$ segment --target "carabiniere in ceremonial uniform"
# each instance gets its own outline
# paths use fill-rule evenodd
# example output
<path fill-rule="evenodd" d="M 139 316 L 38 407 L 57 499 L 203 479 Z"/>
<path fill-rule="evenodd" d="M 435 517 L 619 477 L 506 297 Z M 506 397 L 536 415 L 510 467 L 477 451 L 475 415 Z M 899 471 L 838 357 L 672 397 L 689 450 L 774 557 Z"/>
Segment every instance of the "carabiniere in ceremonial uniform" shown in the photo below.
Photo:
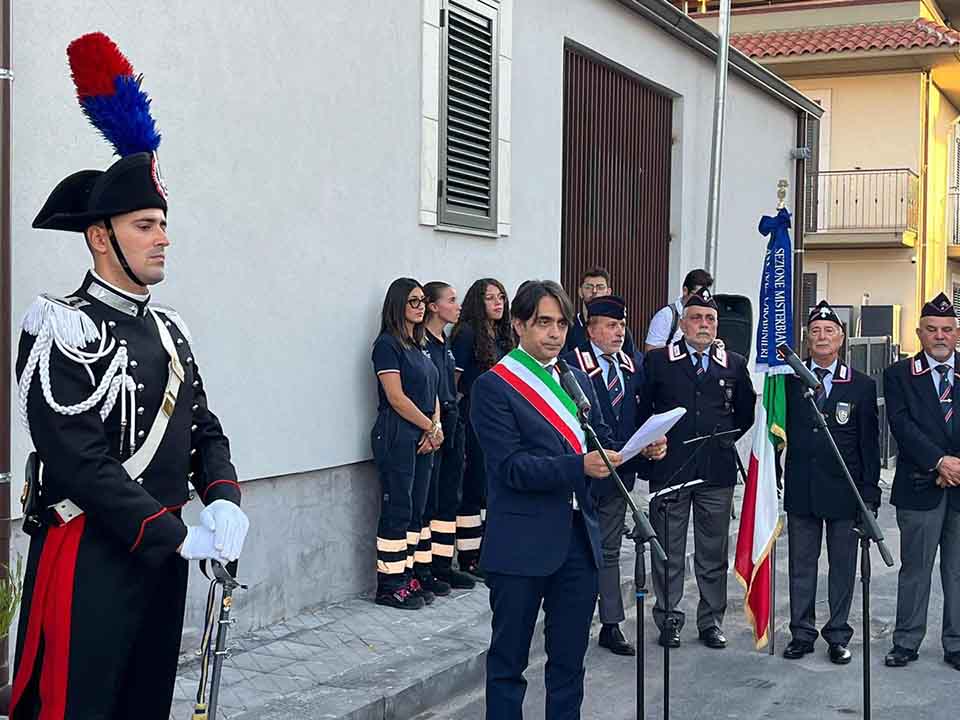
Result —
<path fill-rule="evenodd" d="M 828 587 L 829 619 L 819 633 L 829 645 L 828 655 L 833 664 L 849 664 L 852 653 L 846 648 L 854 632 L 847 620 L 855 588 L 857 549 L 857 537 L 853 530 L 859 514 L 858 504 L 806 397 L 804 384 L 793 375 L 786 379 L 786 435 L 789 440 L 784 477 L 784 506 L 788 515 L 789 577 L 792 640 L 784 650 L 784 658 L 797 659 L 813 651 L 817 634 L 815 611 L 819 559 L 825 529 L 829 562 Z M 838 360 L 844 335 L 841 320 L 825 300 L 810 313 L 807 323 L 808 365 L 822 383 L 814 398 L 867 507 L 875 513 L 880 504 L 880 456 L 876 381 Z"/>
<path fill-rule="evenodd" d="M 236 560 L 248 525 L 239 505 L 240 493 L 227 439 L 216 416 L 210 411 L 187 328 L 176 311 L 153 304 L 145 286 L 161 281 L 164 274 L 142 257 L 161 257 L 165 246 L 166 189 L 161 180 L 155 150 L 159 141 L 143 102 L 148 104 L 128 63 L 106 36 L 97 33 L 75 40 L 68 51 L 81 98 L 95 98 L 87 113 L 96 125 L 109 110 L 112 123 L 104 133 L 124 156 L 105 172 L 88 170 L 70 175 L 56 187 L 32 225 L 37 228 L 85 233 L 93 251 L 93 237 L 110 239 L 95 256 L 95 268 L 68 297 L 40 296 L 24 317 L 17 364 L 20 414 L 37 451 L 29 459 L 23 528 L 31 534 L 18 635 L 10 717 L 16 720 L 89 718 L 167 720 L 172 699 L 184 613 L 188 559 Z M 179 513 L 192 495 L 191 485 L 204 503 L 203 526 L 185 526 Z M 88 83 L 85 72 L 93 68 L 107 76 L 115 70 L 114 95 L 96 95 L 105 87 Z M 145 137 L 129 127 L 124 110 L 132 105 L 139 110 L 136 128 L 152 130 Z M 129 292 L 106 280 L 104 274 L 140 289 L 141 293 Z M 151 278 L 140 280 L 141 267 L 151 272 Z"/>

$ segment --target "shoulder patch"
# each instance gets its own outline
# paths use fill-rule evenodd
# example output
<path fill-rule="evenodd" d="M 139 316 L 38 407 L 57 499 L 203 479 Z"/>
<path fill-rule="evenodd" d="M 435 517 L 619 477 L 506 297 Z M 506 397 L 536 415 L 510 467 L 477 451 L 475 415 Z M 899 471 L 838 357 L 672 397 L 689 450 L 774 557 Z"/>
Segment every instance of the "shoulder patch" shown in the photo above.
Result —
<path fill-rule="evenodd" d="M 672 343 L 669 347 L 668 355 L 670 362 L 675 362 L 683 358 L 687 357 L 687 352 L 683 348 L 681 343 Z"/>
<path fill-rule="evenodd" d="M 591 352 L 586 352 L 579 348 L 574 348 L 574 353 L 580 369 L 590 377 L 598 373 L 601 369 L 593 356 Z"/>
<path fill-rule="evenodd" d="M 715 341 L 713 348 L 713 357 L 719 365 L 725 368 L 728 367 L 728 356 L 722 341 Z"/>
<path fill-rule="evenodd" d="M 41 294 L 28 309 L 21 324 L 22 329 L 29 334 L 38 337 L 47 327 L 61 344 L 74 349 L 80 349 L 100 339 L 101 334 L 93 320 L 80 309 L 82 301 L 76 298 L 61 298 L 47 294 Z"/>
<path fill-rule="evenodd" d="M 193 342 L 192 335 L 187 325 L 180 314 L 172 308 L 164 305 L 151 303 L 149 307 L 155 311 L 160 313 L 176 326 L 189 343 Z"/>
<path fill-rule="evenodd" d="M 931 371 L 929 367 L 924 367 L 923 355 L 920 352 L 912 361 L 911 366 L 912 374 L 915 376 L 923 375 Z"/>
<path fill-rule="evenodd" d="M 853 378 L 853 374 L 848 365 L 841 363 L 838 365 L 836 375 L 833 380 L 833 383 L 847 383 L 851 382 Z"/>
<path fill-rule="evenodd" d="M 621 350 L 618 354 L 619 356 L 619 363 L 621 367 L 631 373 L 636 372 L 635 364 L 633 361 L 633 359 Z"/>

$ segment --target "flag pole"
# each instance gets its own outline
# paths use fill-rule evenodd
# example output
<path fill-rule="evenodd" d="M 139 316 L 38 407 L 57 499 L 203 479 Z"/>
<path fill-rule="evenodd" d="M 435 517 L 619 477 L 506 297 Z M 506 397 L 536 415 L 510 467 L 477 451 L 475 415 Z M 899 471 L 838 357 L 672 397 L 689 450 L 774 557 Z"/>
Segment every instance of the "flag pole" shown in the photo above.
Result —
<path fill-rule="evenodd" d="M 776 536 L 773 541 L 770 556 L 770 596 L 768 626 L 768 654 L 771 656 L 775 655 L 775 627 L 776 605 L 776 554 L 778 541 Z M 777 211 L 784 209 L 789 184 L 787 180 L 782 179 L 778 182 L 777 193 Z M 776 455 L 774 462 L 778 462 Z M 778 520 L 780 512 L 778 507 Z"/>
<path fill-rule="evenodd" d="M 715 82 L 715 94 L 710 173 L 710 186 L 708 196 L 705 268 L 717 279 L 718 242 L 724 123 L 728 68 L 731 0 L 720 0 L 719 7 L 718 47 Z"/>

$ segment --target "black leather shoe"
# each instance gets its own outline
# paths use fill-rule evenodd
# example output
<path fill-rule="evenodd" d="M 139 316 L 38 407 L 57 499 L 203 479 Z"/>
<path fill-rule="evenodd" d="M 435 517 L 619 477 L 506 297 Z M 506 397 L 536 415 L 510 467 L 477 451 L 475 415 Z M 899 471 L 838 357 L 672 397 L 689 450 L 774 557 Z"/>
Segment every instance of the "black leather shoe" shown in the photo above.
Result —
<path fill-rule="evenodd" d="M 960 651 L 957 652 L 947 653 L 944 656 L 944 662 L 952 666 L 955 670 L 960 670 Z"/>
<path fill-rule="evenodd" d="M 889 653 L 885 656 L 884 660 L 886 667 L 904 667 L 910 662 L 916 661 L 919 655 L 917 651 L 912 651 L 897 645 L 894 645 Z"/>
<path fill-rule="evenodd" d="M 793 639 L 788 644 L 783 653 L 783 657 L 786 659 L 800 659 L 805 655 L 814 652 L 814 646 L 812 642 Z"/>
<path fill-rule="evenodd" d="M 436 578 L 449 584 L 452 589 L 474 589 L 476 581 L 472 576 L 458 570 L 451 569 L 449 570 L 435 570 L 434 574 Z"/>
<path fill-rule="evenodd" d="M 716 649 L 724 649 L 727 644 L 726 638 L 719 627 L 713 626 L 699 632 L 699 636 L 700 642 L 709 648 Z"/>
<path fill-rule="evenodd" d="M 831 662 L 840 665 L 845 665 L 850 663 L 852 655 L 846 646 L 839 643 L 830 644 L 828 653 Z"/>
<path fill-rule="evenodd" d="M 603 625 L 600 633 L 598 642 L 599 646 L 608 649 L 616 655 L 631 656 L 635 655 L 635 648 L 629 643 L 626 640 L 617 624 Z"/>
<path fill-rule="evenodd" d="M 661 630 L 658 642 L 662 647 L 677 648 L 680 646 L 680 632 L 678 628 L 674 627 L 665 627 Z"/>

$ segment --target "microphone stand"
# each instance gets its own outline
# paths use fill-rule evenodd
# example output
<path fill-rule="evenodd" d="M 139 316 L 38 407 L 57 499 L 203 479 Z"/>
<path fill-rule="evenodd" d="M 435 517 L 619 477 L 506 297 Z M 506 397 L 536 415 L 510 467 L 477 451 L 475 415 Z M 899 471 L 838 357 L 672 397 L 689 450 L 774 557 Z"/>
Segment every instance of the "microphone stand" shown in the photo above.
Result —
<path fill-rule="evenodd" d="M 853 531 L 860 537 L 861 561 L 861 580 L 863 588 L 863 612 L 862 622 L 863 644 L 863 720 L 870 720 L 871 716 L 870 631 L 870 587 L 871 575 L 870 546 L 871 542 L 876 543 L 885 564 L 889 567 L 895 565 L 892 556 L 884 541 L 882 532 L 873 513 L 866 506 L 834 439 L 827 426 L 826 419 L 816 404 L 814 388 L 808 387 L 804 394 L 810 405 L 820 429 L 825 435 L 836 459 L 843 471 L 844 475 L 857 503 L 860 515 L 860 526 Z"/>
<path fill-rule="evenodd" d="M 664 532 L 665 540 L 669 546 L 670 538 L 669 523 L 670 507 L 680 491 L 703 482 L 700 478 L 673 486 L 669 483 L 675 478 L 696 459 L 702 449 L 718 436 L 739 433 L 738 429 L 720 432 L 717 426 L 709 435 L 692 438 L 684 442 L 683 446 L 696 442 L 700 443 L 668 480 L 663 488 L 650 495 L 650 501 L 660 498 L 664 506 Z M 670 676 L 670 646 L 663 643 L 663 666 L 664 720 L 669 720 Z M 665 598 L 664 606 L 668 606 L 670 597 L 669 586 L 669 570 L 666 558 L 662 557 L 663 565 L 663 583 Z M 667 611 L 665 621 L 666 626 L 675 631 L 679 622 L 675 615 Z"/>
<path fill-rule="evenodd" d="M 600 455 L 615 482 L 616 487 L 625 500 L 633 518 L 634 527 L 629 536 L 633 540 L 635 547 L 635 590 L 637 602 L 637 663 L 636 668 L 637 720 L 645 720 L 645 703 L 644 680 L 645 671 L 644 634 L 644 621 L 646 592 L 645 545 L 649 544 L 652 551 L 666 564 L 666 555 L 648 518 L 639 508 L 611 462 L 605 450 L 601 445 L 595 431 L 589 421 L 589 409 L 581 407 L 578 411 L 578 418 L 587 440 L 587 447 L 594 447 Z"/>

